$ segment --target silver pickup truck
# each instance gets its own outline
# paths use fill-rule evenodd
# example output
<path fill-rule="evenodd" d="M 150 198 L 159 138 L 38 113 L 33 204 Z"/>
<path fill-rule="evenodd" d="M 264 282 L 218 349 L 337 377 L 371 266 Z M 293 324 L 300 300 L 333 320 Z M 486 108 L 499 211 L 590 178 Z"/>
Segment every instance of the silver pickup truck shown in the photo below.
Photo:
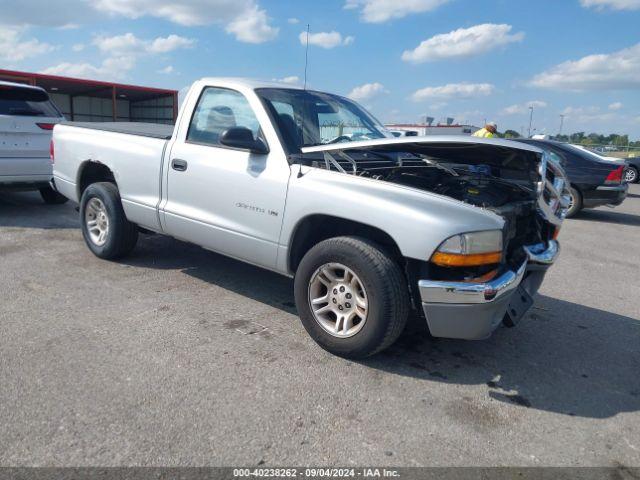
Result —
<path fill-rule="evenodd" d="M 58 192 L 79 204 L 82 232 L 88 248 L 101 259 L 116 259 L 132 252 L 140 231 L 153 231 L 198 244 L 203 247 L 294 278 L 295 302 L 304 327 L 318 344 L 332 353 L 353 358 L 369 356 L 391 345 L 402 332 L 411 309 L 425 319 L 433 336 L 466 339 L 485 339 L 501 322 L 511 327 L 524 315 L 560 248 L 556 240 L 569 201 L 564 173 L 548 154 L 534 146 L 506 141 L 458 136 L 407 137 L 394 138 L 377 120 L 355 103 L 340 96 L 278 84 L 209 77 L 196 82 L 187 94 L 175 127 L 129 123 L 57 124 L 53 133 L 54 185 Z"/>

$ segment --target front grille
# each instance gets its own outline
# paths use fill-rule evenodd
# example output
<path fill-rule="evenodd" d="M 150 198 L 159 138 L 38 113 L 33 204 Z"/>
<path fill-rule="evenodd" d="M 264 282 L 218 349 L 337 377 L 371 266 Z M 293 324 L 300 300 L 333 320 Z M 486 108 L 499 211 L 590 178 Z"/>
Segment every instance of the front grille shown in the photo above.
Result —
<path fill-rule="evenodd" d="M 569 183 L 565 174 L 561 166 L 545 151 L 542 157 L 539 167 L 540 180 L 537 185 L 538 201 L 538 210 L 545 220 L 555 225 L 560 225 L 564 219 L 570 202 Z"/>

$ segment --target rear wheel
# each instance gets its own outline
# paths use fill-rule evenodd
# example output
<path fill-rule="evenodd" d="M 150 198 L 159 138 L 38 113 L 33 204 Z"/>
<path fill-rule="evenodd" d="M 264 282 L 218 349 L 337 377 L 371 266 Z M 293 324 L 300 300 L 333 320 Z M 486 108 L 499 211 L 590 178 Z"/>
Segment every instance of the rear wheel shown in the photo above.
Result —
<path fill-rule="evenodd" d="M 295 279 L 295 293 L 296 305 L 303 325 L 309 334 L 322 348 L 336 355 L 351 358 L 363 358 L 374 354 L 390 346 L 400 335 L 407 321 L 409 303 L 407 283 L 398 264 L 377 245 L 364 239 L 355 237 L 337 237 L 320 242 L 308 251 L 300 263 Z"/>
<path fill-rule="evenodd" d="M 570 194 L 570 198 L 569 207 L 567 211 L 566 217 L 571 218 L 575 216 L 582 208 L 583 203 L 582 202 L 582 196 L 578 190 L 572 186 L 569 188 Z"/>
<path fill-rule="evenodd" d="M 136 244 L 138 236 L 138 230 L 136 225 L 128 221 L 124 212 L 117 187 L 113 183 L 101 182 L 89 185 L 82 195 L 80 206 L 81 227 L 84 239 L 90 250 L 97 256 L 104 259 L 114 259 L 122 257 L 131 252 Z"/>
<path fill-rule="evenodd" d="M 637 183 L 639 180 L 639 174 L 638 169 L 632 166 L 629 166 L 626 171 L 625 174 L 625 181 L 628 183 Z"/>
<path fill-rule="evenodd" d="M 68 199 L 59 193 L 54 190 L 50 186 L 46 186 L 39 189 L 40 194 L 43 200 L 47 204 L 62 204 L 67 203 Z"/>

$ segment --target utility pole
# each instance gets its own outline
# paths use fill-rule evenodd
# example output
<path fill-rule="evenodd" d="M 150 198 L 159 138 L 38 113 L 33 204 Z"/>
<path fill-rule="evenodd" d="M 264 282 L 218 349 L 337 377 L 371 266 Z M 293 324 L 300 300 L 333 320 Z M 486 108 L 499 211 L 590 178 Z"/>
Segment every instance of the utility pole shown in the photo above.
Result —
<path fill-rule="evenodd" d="M 560 125 L 558 135 L 560 136 L 562 133 L 563 123 L 565 115 L 564 114 L 560 114 Z"/>
<path fill-rule="evenodd" d="M 530 113 L 529 125 L 528 134 L 529 139 L 531 136 L 532 120 L 534 107 L 532 106 L 529 107 Z"/>

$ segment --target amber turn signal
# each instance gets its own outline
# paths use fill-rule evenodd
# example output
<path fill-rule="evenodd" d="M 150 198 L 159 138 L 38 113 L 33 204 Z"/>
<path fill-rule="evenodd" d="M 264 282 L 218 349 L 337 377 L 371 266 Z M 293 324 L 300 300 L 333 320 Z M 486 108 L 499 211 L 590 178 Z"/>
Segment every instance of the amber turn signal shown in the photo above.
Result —
<path fill-rule="evenodd" d="M 437 265 L 445 267 L 466 267 L 488 265 L 500 263 L 502 258 L 502 251 L 494 252 L 475 254 L 462 254 L 439 252 L 435 252 L 431 258 L 431 262 Z"/>

